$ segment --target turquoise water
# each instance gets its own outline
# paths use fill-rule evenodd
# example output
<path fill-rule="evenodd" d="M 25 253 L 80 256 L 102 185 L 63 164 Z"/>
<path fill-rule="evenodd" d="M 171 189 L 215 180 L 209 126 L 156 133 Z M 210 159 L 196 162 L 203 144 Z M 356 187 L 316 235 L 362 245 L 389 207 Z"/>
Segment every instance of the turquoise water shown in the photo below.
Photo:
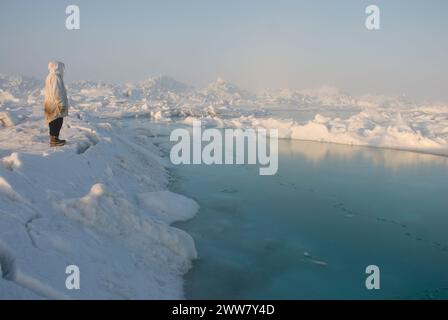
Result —
<path fill-rule="evenodd" d="M 448 298 L 448 158 L 408 152 L 310 142 L 279 140 L 279 170 L 276 176 L 258 176 L 258 166 L 223 165 L 219 166 L 189 165 L 172 167 L 173 178 L 171 190 L 195 199 L 202 208 L 193 220 L 175 225 L 193 235 L 198 250 L 199 258 L 185 278 L 186 297 L 190 299 L 364 299 L 427 299 Z M 373 264 L 380 268 L 380 290 L 367 290 L 365 286 L 365 267 Z"/>

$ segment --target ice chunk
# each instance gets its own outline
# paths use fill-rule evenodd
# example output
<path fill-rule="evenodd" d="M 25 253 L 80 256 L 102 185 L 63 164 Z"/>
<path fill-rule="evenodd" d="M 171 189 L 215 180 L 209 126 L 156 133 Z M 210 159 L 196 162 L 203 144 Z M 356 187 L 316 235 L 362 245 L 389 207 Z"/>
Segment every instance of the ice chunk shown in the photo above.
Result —
<path fill-rule="evenodd" d="M 141 205 L 161 220 L 168 224 L 178 221 L 184 221 L 192 218 L 196 214 L 199 209 L 199 205 L 193 200 L 186 197 L 167 190 L 162 191 L 142 193 L 138 194 L 138 199 Z"/>
<path fill-rule="evenodd" d="M 146 247 L 151 248 L 156 244 L 161 245 L 171 250 L 186 260 L 185 267 L 187 267 L 187 262 L 192 259 L 196 258 L 197 255 L 193 240 L 188 234 L 181 230 L 156 221 L 149 215 L 144 216 L 140 214 L 139 209 L 125 198 L 111 191 L 103 184 L 98 183 L 93 185 L 88 194 L 80 198 L 70 199 L 65 199 L 53 204 L 61 213 L 86 225 L 110 235 L 140 246 L 146 243 Z M 181 215 L 186 216 L 191 215 L 194 205 L 184 197 L 161 193 L 162 200 L 159 204 L 164 203 L 164 201 L 178 202 L 179 207 L 182 205 L 190 206 L 190 209 L 184 210 Z M 179 208 L 174 206 L 165 205 L 166 209 Z M 160 205 L 161 209 L 164 205 Z"/>
<path fill-rule="evenodd" d="M 29 204 L 29 202 L 13 189 L 9 183 L 2 177 L 0 175 L 0 196 L 3 195 L 7 197 L 9 199 L 13 201 L 20 202 L 27 204 Z"/>
<path fill-rule="evenodd" d="M 13 152 L 10 156 L 3 157 L 1 160 L 2 165 L 7 169 L 12 170 L 18 168 L 20 168 L 22 164 L 19 158 L 19 156 L 17 152 Z"/>
<path fill-rule="evenodd" d="M 14 125 L 14 123 L 8 112 L 0 112 L 0 126 L 7 127 L 15 126 Z"/>

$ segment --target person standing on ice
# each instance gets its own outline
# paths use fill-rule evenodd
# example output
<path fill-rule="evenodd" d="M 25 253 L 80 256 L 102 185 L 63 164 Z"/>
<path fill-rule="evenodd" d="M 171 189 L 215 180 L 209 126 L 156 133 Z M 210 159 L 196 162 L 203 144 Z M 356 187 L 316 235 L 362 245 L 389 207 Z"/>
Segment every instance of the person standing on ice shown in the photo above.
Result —
<path fill-rule="evenodd" d="M 62 127 L 64 117 L 68 116 L 68 102 L 65 85 L 64 84 L 63 79 L 65 67 L 64 63 L 56 61 L 49 61 L 48 68 L 49 73 L 46 79 L 45 86 L 45 94 L 44 107 L 46 120 L 49 126 L 50 140 L 50 146 L 63 146 L 66 141 L 59 139 L 59 134 Z"/>

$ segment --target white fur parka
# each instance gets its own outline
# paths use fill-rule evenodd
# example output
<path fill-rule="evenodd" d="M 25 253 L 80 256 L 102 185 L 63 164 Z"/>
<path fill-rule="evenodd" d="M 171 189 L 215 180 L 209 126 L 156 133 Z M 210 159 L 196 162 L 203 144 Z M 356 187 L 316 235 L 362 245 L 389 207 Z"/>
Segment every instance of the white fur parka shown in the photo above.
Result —
<path fill-rule="evenodd" d="M 48 65 L 48 69 L 49 73 L 46 79 L 45 84 L 45 97 L 44 104 L 45 116 L 47 123 L 49 123 L 54 120 L 68 115 L 68 102 L 66 90 L 63 79 L 65 66 L 62 62 L 55 61 L 51 61 Z"/>

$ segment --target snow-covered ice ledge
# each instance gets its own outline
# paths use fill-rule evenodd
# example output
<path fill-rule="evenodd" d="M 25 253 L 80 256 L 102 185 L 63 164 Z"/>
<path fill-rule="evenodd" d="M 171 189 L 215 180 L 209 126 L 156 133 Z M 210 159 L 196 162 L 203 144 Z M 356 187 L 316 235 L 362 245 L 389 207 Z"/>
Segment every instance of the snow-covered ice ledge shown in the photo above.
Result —
<path fill-rule="evenodd" d="M 326 117 L 316 112 L 314 118 L 301 125 L 297 120 L 267 117 L 243 116 L 238 118 L 226 119 L 220 119 L 216 117 L 204 117 L 200 119 L 209 125 L 221 127 L 278 129 L 279 133 L 279 138 L 312 141 L 400 150 L 431 154 L 442 156 L 448 156 L 448 110 L 444 108 L 429 111 L 422 108 L 412 110 L 388 109 L 367 109 L 353 115 L 346 119 Z M 184 119 L 183 123 L 190 125 L 199 118 L 190 116 Z"/>
<path fill-rule="evenodd" d="M 198 206 L 194 201 L 167 190 L 167 173 L 158 149 L 147 134 L 122 127 L 119 122 L 103 122 L 90 114 L 74 109 L 61 134 L 70 142 L 65 147 L 53 149 L 48 146 L 48 133 L 43 118 L 40 101 L 31 101 L 28 114 L 0 130 L 0 244 L 14 256 L 21 271 L 54 289 L 73 298 L 98 299 L 172 299 L 183 298 L 183 275 L 191 266 L 191 262 L 197 255 L 192 238 L 186 233 L 169 225 L 175 221 L 189 219 L 197 212 Z M 0 278 L 0 299 L 21 298 L 44 298 L 11 282 Z M 81 273 L 81 289 L 68 291 L 65 286 L 65 267 L 72 264 L 79 266 Z M 9 113 L 20 114 L 21 107 L 9 108 Z"/>

